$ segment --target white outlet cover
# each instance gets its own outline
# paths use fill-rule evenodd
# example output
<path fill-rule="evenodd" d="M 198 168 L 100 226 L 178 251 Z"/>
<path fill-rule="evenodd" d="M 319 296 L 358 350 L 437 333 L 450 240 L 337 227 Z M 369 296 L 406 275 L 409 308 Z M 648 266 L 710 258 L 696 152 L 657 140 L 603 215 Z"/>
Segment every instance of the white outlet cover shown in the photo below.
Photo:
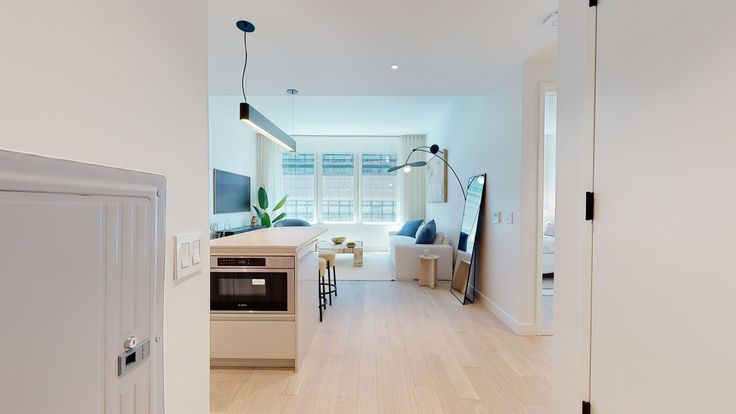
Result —
<path fill-rule="evenodd" d="M 174 279 L 179 280 L 193 276 L 202 272 L 201 252 L 201 233 L 187 233 L 174 236 L 175 247 L 175 263 L 178 265 L 174 267 Z M 197 249 L 196 253 L 193 248 Z"/>

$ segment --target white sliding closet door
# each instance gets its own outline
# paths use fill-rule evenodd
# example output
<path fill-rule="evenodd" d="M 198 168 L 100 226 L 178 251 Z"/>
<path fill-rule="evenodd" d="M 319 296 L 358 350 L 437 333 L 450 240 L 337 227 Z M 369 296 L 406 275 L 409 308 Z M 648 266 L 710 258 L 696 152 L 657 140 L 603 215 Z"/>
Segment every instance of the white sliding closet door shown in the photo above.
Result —
<path fill-rule="evenodd" d="M 735 379 L 736 365 L 736 331 L 733 327 L 736 314 L 736 115 L 736 3 L 729 1 L 704 2 L 682 1 L 600 0 L 598 8 L 595 174 L 596 212 L 593 228 L 592 327 L 591 362 L 591 400 L 593 413 L 608 414 L 666 413 L 671 414 L 734 412 L 736 405 Z"/>

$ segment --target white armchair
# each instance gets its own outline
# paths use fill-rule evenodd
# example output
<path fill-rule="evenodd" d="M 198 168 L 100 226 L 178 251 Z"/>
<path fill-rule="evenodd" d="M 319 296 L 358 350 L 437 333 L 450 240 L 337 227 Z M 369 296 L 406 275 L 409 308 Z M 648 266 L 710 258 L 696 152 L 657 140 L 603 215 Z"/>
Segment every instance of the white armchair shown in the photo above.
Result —
<path fill-rule="evenodd" d="M 389 234 L 389 250 L 395 272 L 395 279 L 402 281 L 410 281 L 419 278 L 419 256 L 424 254 L 425 250 L 429 250 L 429 254 L 439 255 L 437 273 L 438 280 L 452 280 L 453 255 L 454 251 L 447 238 L 443 233 L 438 233 L 433 244 L 415 244 L 416 240 L 412 237 L 396 235 L 395 231 Z"/>

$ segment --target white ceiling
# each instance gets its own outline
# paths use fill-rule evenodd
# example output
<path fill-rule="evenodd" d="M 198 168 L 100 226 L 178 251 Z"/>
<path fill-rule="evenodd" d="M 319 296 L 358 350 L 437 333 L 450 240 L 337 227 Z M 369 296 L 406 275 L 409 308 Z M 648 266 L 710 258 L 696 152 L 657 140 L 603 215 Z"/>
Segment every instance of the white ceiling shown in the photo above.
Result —
<path fill-rule="evenodd" d="M 209 92 L 214 95 L 240 95 L 240 77 L 243 63 L 242 34 L 235 26 L 236 20 L 243 19 L 253 22 L 257 31 L 248 35 L 248 93 L 255 95 L 284 95 L 287 88 L 298 88 L 302 95 L 393 95 L 416 96 L 451 95 L 483 95 L 513 66 L 535 52 L 553 45 L 556 40 L 556 30 L 541 24 L 545 16 L 556 9 L 556 0 L 233 0 L 209 0 Z M 391 64 L 399 64 L 399 71 L 390 70 Z"/>

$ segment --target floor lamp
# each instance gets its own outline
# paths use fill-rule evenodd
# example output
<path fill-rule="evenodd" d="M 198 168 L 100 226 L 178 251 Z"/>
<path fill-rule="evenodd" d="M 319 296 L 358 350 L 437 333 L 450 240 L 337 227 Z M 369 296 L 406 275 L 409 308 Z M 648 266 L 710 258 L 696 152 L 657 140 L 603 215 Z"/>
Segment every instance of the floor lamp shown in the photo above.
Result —
<path fill-rule="evenodd" d="M 416 152 L 421 152 L 430 154 L 439 159 L 451 170 L 458 182 L 465 201 L 467 198 L 467 194 L 458 175 L 455 170 L 439 153 L 440 147 L 436 144 L 429 146 L 420 146 L 413 149 L 408 155 L 404 164 L 399 165 L 389 168 L 386 172 L 393 172 L 402 169 L 406 172 L 410 171 L 412 167 L 423 167 L 427 165 L 427 161 L 421 161 L 409 162 L 412 155 Z"/>

